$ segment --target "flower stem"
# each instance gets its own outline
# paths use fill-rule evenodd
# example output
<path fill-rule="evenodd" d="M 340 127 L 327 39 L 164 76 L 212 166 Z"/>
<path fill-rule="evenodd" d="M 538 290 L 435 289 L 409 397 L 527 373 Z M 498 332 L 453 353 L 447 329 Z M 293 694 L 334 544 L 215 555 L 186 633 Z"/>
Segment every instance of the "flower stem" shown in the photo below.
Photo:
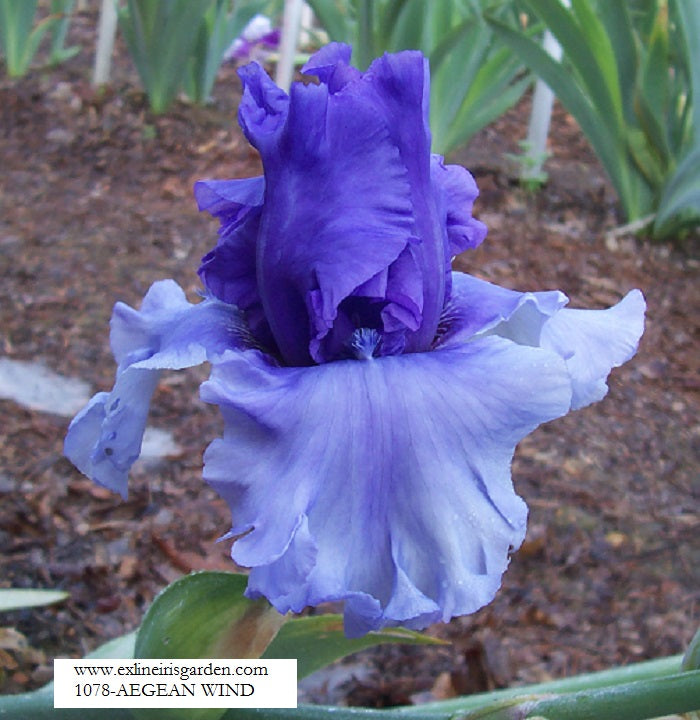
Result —
<path fill-rule="evenodd" d="M 438 716 L 448 710 L 455 712 L 465 711 L 483 707 L 489 703 L 525 695 L 560 694 L 616 686 L 621 684 L 660 678 L 678 673 L 681 668 L 682 654 L 670 657 L 651 660 L 630 665 L 527 686 L 510 688 L 486 693 L 481 693 L 449 700 L 429 703 L 422 705 L 402 708 L 402 713 L 407 716 L 432 711 Z"/>
<path fill-rule="evenodd" d="M 593 689 L 542 700 L 533 705 L 526 717 L 541 716 L 558 720 L 597 720 L 607 718 L 611 720 L 640 720 L 700 710 L 700 670 L 694 670 L 665 677 L 634 682 L 608 688 Z"/>
<path fill-rule="evenodd" d="M 484 700 L 470 711 L 462 712 L 446 702 L 432 704 L 432 711 L 427 711 L 425 706 L 415 706 L 410 714 L 414 720 L 522 720 L 540 718 L 551 720 L 643 720 L 700 709 L 700 669 L 667 676 L 634 681 L 608 687 L 590 689 L 554 696 L 531 695 L 531 688 L 521 688 L 521 696 L 505 698 L 489 702 Z M 221 720 L 290 720 L 297 717 L 306 720 L 395 720 L 408 716 L 403 708 L 380 710 L 361 708 L 345 708 L 321 706 L 302 706 L 295 710 L 251 710 L 237 709 L 226 713 Z M 462 698 L 462 708 L 465 701 L 473 698 Z"/>

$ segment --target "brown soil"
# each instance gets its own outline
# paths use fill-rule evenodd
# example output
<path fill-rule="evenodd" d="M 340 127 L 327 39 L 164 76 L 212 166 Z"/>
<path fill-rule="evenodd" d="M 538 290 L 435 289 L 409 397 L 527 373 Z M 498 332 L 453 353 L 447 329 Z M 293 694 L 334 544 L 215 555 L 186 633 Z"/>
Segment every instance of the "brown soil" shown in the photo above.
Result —
<path fill-rule="evenodd" d="M 333 701 L 379 706 L 408 702 L 422 692 L 438 697 L 561 676 L 681 652 L 698 626 L 700 548 L 698 515 L 698 261 L 691 245 L 656 245 L 629 236 L 606 242 L 605 233 L 617 225 L 614 196 L 575 122 L 559 108 L 553 120 L 548 185 L 532 194 L 515 184 L 504 152 L 517 152 L 529 115 L 527 100 L 483 132 L 460 157 L 474 173 L 482 191 L 476 212 L 491 228 L 485 245 L 457 259 L 457 267 L 514 289 L 564 289 L 576 307 L 607 307 L 634 286 L 643 289 L 649 305 L 647 329 L 637 357 L 612 375 L 606 400 L 539 429 L 519 447 L 513 467 L 516 488 L 532 508 L 528 538 L 513 560 L 497 599 L 481 612 L 429 631 L 453 643 L 437 648 L 379 648 L 358 657 L 369 672 L 344 684 Z M 84 378 L 97 390 L 111 387 L 114 368 L 108 345 L 108 320 L 115 300 L 137 304 L 152 281 L 173 276 L 195 299 L 198 260 L 215 243 L 216 223 L 197 213 L 190 189 L 197 178 L 252 176 L 261 169 L 234 121 L 240 87 L 230 67 L 222 72 L 211 107 L 199 108 L 179 104 L 164 117 L 150 117 L 124 49 L 118 44 L 112 89 L 98 95 L 88 86 L 95 17 L 84 13 L 70 30 L 86 50 L 59 69 L 36 71 L 18 81 L 0 80 L 0 270 L 0 353 L 14 359 L 41 360 L 58 373 Z M 77 656 L 135 627 L 156 591 L 190 569 L 231 569 L 226 544 L 214 542 L 229 527 L 226 507 L 201 481 L 201 452 L 222 429 L 215 410 L 199 403 L 196 386 L 205 373 L 199 369 L 166 377 L 153 403 L 151 424 L 173 431 L 183 454 L 136 473 L 127 503 L 83 478 L 60 453 L 67 420 L 0 400 L 0 586 L 65 588 L 71 599 L 55 607 L 4 614 L 2 624 L 23 634 L 28 642 L 0 642 L 1 692 L 19 692 L 49 680 L 52 656 Z"/>

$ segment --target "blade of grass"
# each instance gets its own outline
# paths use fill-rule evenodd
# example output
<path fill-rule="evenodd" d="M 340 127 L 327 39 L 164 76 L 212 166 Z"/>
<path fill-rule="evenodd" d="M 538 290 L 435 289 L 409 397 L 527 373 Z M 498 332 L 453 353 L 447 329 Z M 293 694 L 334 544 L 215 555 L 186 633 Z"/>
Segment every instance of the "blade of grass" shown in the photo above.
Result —
<path fill-rule="evenodd" d="M 700 132 L 700 3 L 686 0 L 676 0 L 675 7 L 680 18 L 679 31 L 683 34 L 688 54 L 688 67 L 690 86 L 690 94 L 692 105 L 692 124 L 695 134 L 695 142 L 698 143 Z"/>
<path fill-rule="evenodd" d="M 569 63 L 575 71 L 581 85 L 585 87 L 592 104 L 597 108 L 602 116 L 615 120 L 615 130 L 620 133 L 622 116 L 621 105 L 616 99 L 609 86 L 609 79 L 612 73 L 610 68 L 604 67 L 604 63 L 609 63 L 610 55 L 604 51 L 604 41 L 595 35 L 593 24 L 587 22 L 581 23 L 578 16 L 567 10 L 559 0 L 524 0 L 526 6 L 543 21 L 562 47 Z M 582 16 L 590 18 L 581 7 L 587 0 L 578 0 Z M 603 56 L 597 57 L 596 50 L 603 52 Z"/>
<path fill-rule="evenodd" d="M 609 37 L 590 0 L 572 0 L 572 10 L 582 32 L 584 45 L 591 50 L 595 58 L 613 107 L 616 120 L 621 129 L 624 124 L 624 114 L 621 89 L 620 88 L 616 57 Z M 598 81 L 591 75 L 591 84 Z M 588 71 L 585 77 L 589 77 Z"/>
<path fill-rule="evenodd" d="M 627 4 L 627 0 L 607 0 L 609 1 L 597 4 L 597 10 L 616 56 L 616 64 L 620 89 L 633 88 L 635 84 L 638 59 L 638 51 L 635 39 L 631 17 Z M 625 119 L 629 122 L 634 120 L 633 95 L 628 91 L 622 93 L 623 110 Z"/>
<path fill-rule="evenodd" d="M 491 33 L 477 18 L 469 18 L 448 35 L 430 57 L 431 75 L 431 129 L 437 152 L 443 152 L 445 143 L 440 143 L 440 138 L 446 138 L 455 124 L 457 115 L 480 67 L 482 67 L 489 48 Z"/>
<path fill-rule="evenodd" d="M 664 189 L 660 202 L 654 226 L 654 234 L 659 237 L 665 237 L 676 233 L 683 228 L 700 224 L 700 173 L 698 169 L 700 165 L 700 140 L 678 166 L 674 175 Z"/>

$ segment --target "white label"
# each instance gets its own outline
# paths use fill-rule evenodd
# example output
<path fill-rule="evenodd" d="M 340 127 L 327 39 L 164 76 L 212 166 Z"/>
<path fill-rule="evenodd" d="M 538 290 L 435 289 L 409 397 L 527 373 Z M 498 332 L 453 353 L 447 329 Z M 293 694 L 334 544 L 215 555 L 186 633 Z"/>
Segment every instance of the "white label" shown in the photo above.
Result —
<path fill-rule="evenodd" d="M 54 664 L 54 708 L 61 708 L 293 708 L 297 708 L 297 663 L 295 659 L 246 660 L 218 659 L 55 659 Z"/>

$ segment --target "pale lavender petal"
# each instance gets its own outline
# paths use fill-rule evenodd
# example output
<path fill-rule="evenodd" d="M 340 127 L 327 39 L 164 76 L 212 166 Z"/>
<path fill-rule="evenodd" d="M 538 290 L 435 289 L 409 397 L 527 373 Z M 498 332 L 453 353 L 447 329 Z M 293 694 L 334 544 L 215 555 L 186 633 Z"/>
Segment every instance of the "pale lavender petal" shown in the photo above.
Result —
<path fill-rule="evenodd" d="M 216 359 L 232 348 L 241 346 L 242 327 L 238 310 L 216 300 L 207 300 L 195 305 L 189 303 L 180 287 L 171 279 L 154 284 L 149 290 L 139 311 L 120 303 L 115 306 L 111 322 L 111 346 L 119 365 L 114 387 L 110 393 L 99 392 L 71 422 L 64 444 L 65 455 L 88 477 L 126 497 L 129 470 L 140 453 L 151 398 L 162 369 L 180 369 Z"/>
<path fill-rule="evenodd" d="M 616 305 L 605 310 L 581 310 L 564 308 L 569 299 L 559 291 L 523 293 L 503 288 L 462 273 L 453 273 L 452 293 L 444 313 L 435 345 L 443 348 L 455 346 L 486 335 L 497 335 L 519 344 L 544 348 L 555 352 L 566 361 L 572 384 L 572 409 L 577 409 L 603 398 L 607 391 L 606 379 L 612 369 L 621 365 L 635 354 L 644 326 L 645 303 L 641 292 L 634 290 Z"/>
<path fill-rule="evenodd" d="M 559 291 L 529 292 L 520 292 L 501 287 L 464 273 L 453 272 L 451 296 L 444 310 L 435 345 L 441 347 L 451 347 L 468 341 L 475 336 L 488 333 L 502 336 L 524 345 L 539 346 L 542 327 L 549 318 L 560 310 L 568 301 L 567 297 Z"/>
<path fill-rule="evenodd" d="M 159 379 L 159 373 L 151 370 L 127 370 L 118 376 L 111 392 L 97 393 L 71 423 L 64 442 L 64 453 L 79 470 L 94 481 L 126 498 L 128 493 L 128 474 L 133 464 L 139 458 L 151 398 Z"/>
<path fill-rule="evenodd" d="M 541 346 L 553 350 L 566 360 L 568 370 L 571 375 L 573 392 L 572 409 L 577 409 L 602 399 L 608 391 L 606 380 L 612 368 L 620 366 L 635 354 L 644 328 L 644 315 L 646 306 L 642 293 L 638 290 L 632 290 L 614 307 L 602 310 L 565 309 L 554 315 L 545 323 L 542 333 Z"/>
<path fill-rule="evenodd" d="M 508 562 L 508 553 L 520 544 L 525 533 L 526 506 L 513 491 L 509 466 L 516 442 L 541 423 L 564 414 L 570 406 L 570 381 L 563 361 L 553 352 L 517 345 L 501 338 L 485 337 L 458 347 L 427 353 L 335 362 L 308 368 L 279 368 L 254 350 L 233 354 L 213 368 L 212 378 L 202 386 L 202 399 L 220 405 L 225 421 L 225 437 L 212 443 L 205 454 L 205 478 L 230 504 L 234 521 L 231 535 L 238 536 L 231 553 L 238 564 L 252 567 L 248 593 L 266 596 L 281 613 L 330 600 L 345 600 L 346 632 L 352 636 L 387 625 L 421 626 L 477 610 L 494 596 Z"/>

